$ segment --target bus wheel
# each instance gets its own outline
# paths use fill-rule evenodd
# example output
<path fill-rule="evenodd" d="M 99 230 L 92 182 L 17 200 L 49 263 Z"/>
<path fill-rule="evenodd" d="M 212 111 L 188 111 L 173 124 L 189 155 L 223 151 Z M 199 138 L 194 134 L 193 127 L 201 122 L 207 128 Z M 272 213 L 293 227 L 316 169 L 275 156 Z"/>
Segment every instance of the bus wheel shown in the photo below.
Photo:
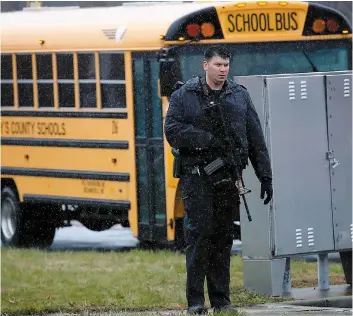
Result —
<path fill-rule="evenodd" d="M 10 187 L 4 187 L 1 193 L 1 239 L 3 247 L 18 247 L 25 246 L 26 240 L 28 236 L 28 230 L 25 225 L 25 221 L 23 213 L 17 196 L 14 192 Z"/>

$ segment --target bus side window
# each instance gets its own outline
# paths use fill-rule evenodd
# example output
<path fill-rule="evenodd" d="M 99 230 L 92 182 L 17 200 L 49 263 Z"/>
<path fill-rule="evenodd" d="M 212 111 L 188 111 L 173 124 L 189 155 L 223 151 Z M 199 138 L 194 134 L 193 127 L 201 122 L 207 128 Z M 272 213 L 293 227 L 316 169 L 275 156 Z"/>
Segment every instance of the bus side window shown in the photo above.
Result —
<path fill-rule="evenodd" d="M 34 107 L 33 92 L 33 84 L 32 61 L 32 54 L 17 54 L 16 57 L 18 85 L 19 103 L 19 107 Z"/>
<path fill-rule="evenodd" d="M 94 53 L 79 53 L 78 56 L 79 83 L 80 105 L 81 108 L 96 108 L 97 104 L 96 99 L 96 80 L 95 61 L 95 57 Z"/>
<path fill-rule="evenodd" d="M 12 56 L 9 54 L 1 54 L 1 106 L 14 106 L 13 81 L 12 60 Z"/>
<path fill-rule="evenodd" d="M 36 54 L 37 72 L 38 98 L 39 107 L 50 107 L 50 108 L 54 107 L 53 73 L 52 64 L 52 54 L 48 53 L 42 54 Z"/>
<path fill-rule="evenodd" d="M 66 107 L 75 108 L 75 93 L 74 78 L 73 53 L 57 53 L 56 58 L 57 56 L 57 75 L 58 79 L 59 101 L 59 107 Z"/>
<path fill-rule="evenodd" d="M 111 53 L 99 52 L 100 66 L 100 80 L 101 86 L 102 104 L 102 108 L 126 108 L 125 81 L 124 54 L 117 52 Z"/>

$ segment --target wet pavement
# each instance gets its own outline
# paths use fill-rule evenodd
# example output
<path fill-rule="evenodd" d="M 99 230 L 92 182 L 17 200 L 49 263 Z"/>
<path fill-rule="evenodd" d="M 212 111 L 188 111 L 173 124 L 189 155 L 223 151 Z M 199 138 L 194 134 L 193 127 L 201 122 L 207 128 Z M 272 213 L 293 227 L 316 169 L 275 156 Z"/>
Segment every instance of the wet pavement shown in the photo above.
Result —
<path fill-rule="evenodd" d="M 244 308 L 238 308 L 239 316 L 260 316 L 299 315 L 303 315 L 307 316 L 314 315 L 328 315 L 332 316 L 337 315 L 352 315 L 351 309 L 325 308 L 312 307 L 292 306 L 276 304 L 266 304 L 257 306 Z M 110 311 L 112 312 L 96 313 L 87 313 L 77 314 L 59 313 L 51 314 L 51 316 L 72 316 L 76 315 L 109 316 L 169 316 L 186 315 L 186 311 L 160 311 L 138 312 L 124 312 Z M 213 314 L 212 310 L 209 310 L 208 315 Z"/>
<path fill-rule="evenodd" d="M 305 316 L 312 315 L 352 315 L 352 309 L 324 308 L 314 307 L 292 306 L 275 304 L 267 304 L 261 306 L 253 307 L 249 308 L 239 309 L 240 312 L 244 312 L 245 315 L 278 316 L 276 315 L 307 315 Z"/>
<path fill-rule="evenodd" d="M 111 229 L 99 232 L 92 231 L 86 228 L 78 222 L 73 222 L 73 226 L 70 227 L 60 228 L 56 230 L 54 241 L 51 247 L 51 250 L 67 250 L 71 251 L 80 250 L 116 250 L 133 249 L 137 247 L 139 242 L 132 234 L 131 230 L 128 228 L 124 228 L 119 225 L 113 226 Z"/>

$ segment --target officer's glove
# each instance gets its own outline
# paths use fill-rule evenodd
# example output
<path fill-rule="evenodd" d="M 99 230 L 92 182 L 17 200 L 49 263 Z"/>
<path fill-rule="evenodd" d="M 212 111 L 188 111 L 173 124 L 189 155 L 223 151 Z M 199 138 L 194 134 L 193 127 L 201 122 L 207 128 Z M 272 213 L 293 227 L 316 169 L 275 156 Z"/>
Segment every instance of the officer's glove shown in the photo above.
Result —
<path fill-rule="evenodd" d="M 266 199 L 264 200 L 264 204 L 266 205 L 271 201 L 273 194 L 272 179 L 268 178 L 263 178 L 261 181 L 261 193 L 260 198 L 263 200 L 266 192 Z"/>

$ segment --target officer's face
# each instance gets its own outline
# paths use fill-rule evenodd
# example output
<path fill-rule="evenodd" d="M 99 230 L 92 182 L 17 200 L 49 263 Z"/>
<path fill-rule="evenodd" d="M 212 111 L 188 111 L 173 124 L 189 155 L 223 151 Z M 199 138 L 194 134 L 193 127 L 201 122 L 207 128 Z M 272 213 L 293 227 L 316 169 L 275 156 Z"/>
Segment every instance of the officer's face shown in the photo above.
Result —
<path fill-rule="evenodd" d="M 214 56 L 207 62 L 208 61 L 203 61 L 203 67 L 206 73 L 206 76 L 216 84 L 218 85 L 224 83 L 227 78 L 227 77 L 229 70 L 229 58 L 225 59 L 219 56 Z"/>

